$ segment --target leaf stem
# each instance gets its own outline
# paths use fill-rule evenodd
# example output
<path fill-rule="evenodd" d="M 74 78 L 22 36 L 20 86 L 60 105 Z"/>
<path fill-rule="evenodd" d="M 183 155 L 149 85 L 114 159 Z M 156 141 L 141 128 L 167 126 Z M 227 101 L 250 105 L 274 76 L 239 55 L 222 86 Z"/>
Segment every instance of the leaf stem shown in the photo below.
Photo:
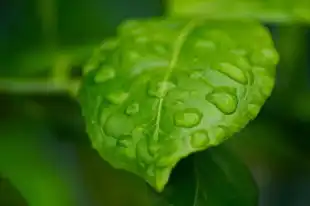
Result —
<path fill-rule="evenodd" d="M 48 79 L 29 79 L 19 78 L 21 79 L 16 78 L 10 79 L 12 78 L 7 78 L 3 79 L 0 79 L 0 93 L 4 93 L 25 94 L 46 94 L 64 93 L 68 93 L 72 95 L 76 95 L 79 85 L 80 81 L 81 80 L 77 79 L 66 81 L 58 81 L 52 78 Z"/>

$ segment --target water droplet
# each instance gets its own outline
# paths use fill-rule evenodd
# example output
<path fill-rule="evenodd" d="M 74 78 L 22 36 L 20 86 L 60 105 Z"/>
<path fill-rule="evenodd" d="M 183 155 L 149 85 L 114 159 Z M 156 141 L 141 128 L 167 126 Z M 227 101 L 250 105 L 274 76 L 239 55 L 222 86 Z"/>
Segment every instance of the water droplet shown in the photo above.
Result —
<path fill-rule="evenodd" d="M 216 127 L 216 128 L 212 130 L 213 136 L 212 140 L 213 140 L 214 145 L 218 145 L 219 144 L 225 139 L 226 135 L 226 134 L 225 130 L 221 127 Z"/>
<path fill-rule="evenodd" d="M 218 70 L 226 75 L 232 79 L 242 84 L 247 84 L 248 82 L 247 78 L 244 72 L 244 71 L 237 67 L 229 63 L 220 63 Z"/>
<path fill-rule="evenodd" d="M 202 117 L 202 113 L 197 109 L 193 108 L 188 108 L 184 110 L 176 112 L 174 116 L 174 123 L 175 125 L 180 127 L 191 128 L 198 125 L 201 121 Z"/>
<path fill-rule="evenodd" d="M 254 51 L 251 57 L 251 61 L 255 64 L 259 66 L 277 65 L 275 64 L 277 64 L 279 60 L 279 56 L 277 52 L 275 50 L 266 48 L 268 49 L 257 50 L 259 51 Z"/>
<path fill-rule="evenodd" d="M 193 148 L 202 148 L 206 147 L 209 142 L 209 138 L 208 133 L 206 130 L 197 130 L 199 131 L 195 131 L 191 136 L 190 143 Z"/>
<path fill-rule="evenodd" d="M 100 69 L 97 73 L 94 80 L 95 80 L 96 83 L 102 83 L 106 81 L 114 78 L 115 76 L 115 70 L 113 68 L 109 67 L 104 67 Z"/>
<path fill-rule="evenodd" d="M 123 135 L 119 137 L 118 138 L 117 145 L 119 145 L 121 147 L 128 148 L 130 146 L 132 137 L 129 135 Z"/>
<path fill-rule="evenodd" d="M 127 115 L 133 115 L 139 112 L 139 104 L 138 103 L 134 103 L 129 106 L 127 108 L 125 112 Z"/>
<path fill-rule="evenodd" d="M 173 83 L 166 81 L 162 82 L 151 82 L 149 85 L 148 94 L 155 97 L 162 98 L 166 95 L 168 91 L 176 87 Z"/>
<path fill-rule="evenodd" d="M 236 111 L 237 107 L 238 101 L 236 96 L 225 92 L 214 92 L 206 96 L 206 100 L 207 100 L 213 104 L 223 113 L 227 115 L 233 114 Z"/>
<path fill-rule="evenodd" d="M 118 92 L 110 93 L 110 94 L 106 96 L 106 99 L 112 103 L 118 105 L 122 103 L 127 99 L 129 94 L 125 92 L 119 91 Z"/>
<path fill-rule="evenodd" d="M 259 106 L 255 104 L 249 104 L 248 106 L 248 110 L 250 118 L 253 119 L 257 116 L 260 110 L 260 106 Z"/>
<path fill-rule="evenodd" d="M 129 134 L 130 134 L 134 128 L 134 124 L 132 120 L 129 117 L 122 114 L 113 114 L 115 115 L 111 115 L 106 121 L 103 128 L 104 128 L 105 133 L 108 135 L 118 139 L 120 138 L 122 139 L 127 136 L 124 135 Z"/>

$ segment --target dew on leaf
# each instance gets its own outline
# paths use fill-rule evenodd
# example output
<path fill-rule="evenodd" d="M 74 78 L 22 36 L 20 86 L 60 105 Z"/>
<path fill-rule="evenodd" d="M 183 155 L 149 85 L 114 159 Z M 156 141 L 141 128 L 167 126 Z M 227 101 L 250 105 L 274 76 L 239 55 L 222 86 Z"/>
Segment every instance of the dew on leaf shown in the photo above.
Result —
<path fill-rule="evenodd" d="M 209 142 L 209 138 L 208 133 L 206 130 L 199 130 L 194 132 L 193 132 L 190 138 L 190 143 L 193 148 L 201 148 L 206 147 Z"/>
<path fill-rule="evenodd" d="M 121 91 L 116 91 L 118 92 L 111 93 L 106 96 L 106 99 L 112 103 L 113 104 L 114 104 L 118 105 L 122 103 L 127 99 L 129 94 L 125 92 Z"/>
<path fill-rule="evenodd" d="M 217 107 L 220 111 L 226 115 L 228 115 L 232 114 L 236 111 L 237 107 L 238 101 L 236 96 L 225 92 L 215 92 L 210 94 L 209 93 L 206 97 L 206 100 L 210 102 Z"/>
<path fill-rule="evenodd" d="M 229 63 L 220 63 L 218 69 L 218 70 L 232 79 L 238 82 L 239 83 L 243 84 L 247 84 L 247 78 L 244 72 L 244 71 L 237 67 Z"/>
<path fill-rule="evenodd" d="M 226 131 L 221 127 L 217 127 L 212 130 L 213 134 L 213 136 L 212 140 L 215 145 L 216 145 L 222 142 L 226 136 Z"/>
<path fill-rule="evenodd" d="M 138 103 L 134 103 L 130 105 L 126 108 L 126 109 L 125 113 L 128 115 L 133 115 L 139 112 L 139 104 Z"/>
<path fill-rule="evenodd" d="M 259 106 L 255 104 L 249 104 L 248 107 L 248 111 L 251 119 L 254 119 L 258 114 L 260 110 L 260 106 Z"/>
<path fill-rule="evenodd" d="M 279 59 L 279 57 L 276 51 L 271 49 L 261 49 L 263 50 L 258 50 L 254 51 L 251 57 L 251 61 L 255 64 L 260 66 L 273 65 L 277 63 Z"/>
<path fill-rule="evenodd" d="M 102 83 L 106 81 L 114 78 L 115 76 L 115 70 L 113 68 L 109 67 L 104 67 L 100 69 L 96 74 L 95 79 L 94 79 L 96 83 Z"/>
<path fill-rule="evenodd" d="M 198 109 L 194 108 L 187 108 L 187 109 L 180 111 L 176 112 L 174 115 L 174 124 L 177 126 L 187 128 L 191 128 L 198 125 L 201 121 L 202 117 L 202 114 Z"/>
<path fill-rule="evenodd" d="M 176 87 L 173 83 L 166 81 L 162 81 L 164 82 L 150 82 L 148 90 L 148 94 L 151 96 L 159 98 L 163 98 L 167 93 L 170 90 Z"/>
<path fill-rule="evenodd" d="M 106 134 L 115 138 L 119 139 L 119 138 L 123 139 L 125 136 L 123 135 L 130 134 L 134 128 L 134 124 L 132 120 L 127 116 L 122 114 L 113 114 L 107 119 L 103 127 L 104 130 Z"/>

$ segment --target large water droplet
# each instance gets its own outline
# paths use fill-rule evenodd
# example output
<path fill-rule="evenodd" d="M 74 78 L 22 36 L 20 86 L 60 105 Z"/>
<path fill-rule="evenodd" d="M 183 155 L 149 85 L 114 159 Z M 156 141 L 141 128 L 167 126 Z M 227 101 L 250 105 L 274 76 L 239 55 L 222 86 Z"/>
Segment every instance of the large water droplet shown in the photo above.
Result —
<path fill-rule="evenodd" d="M 148 94 L 155 97 L 162 98 L 166 95 L 168 91 L 176 87 L 173 83 L 166 81 L 162 81 L 164 82 L 150 82 L 148 90 Z"/>
<path fill-rule="evenodd" d="M 115 115 L 111 115 L 106 121 L 103 128 L 106 134 L 113 137 L 118 139 L 119 138 L 123 139 L 124 135 L 130 134 L 134 128 L 134 124 L 132 120 L 127 116 L 122 114 L 113 114 Z"/>
<path fill-rule="evenodd" d="M 244 71 L 237 67 L 229 63 L 220 63 L 218 70 L 226 75 L 232 79 L 242 84 L 247 84 L 248 82 L 247 78 L 244 72 Z"/>
<path fill-rule="evenodd" d="M 125 112 L 127 115 L 133 115 L 139 112 L 139 104 L 138 103 L 134 103 L 129 106 L 127 108 Z"/>
<path fill-rule="evenodd" d="M 233 114 L 236 111 L 238 102 L 237 98 L 235 95 L 224 92 L 215 92 L 206 96 L 206 100 L 207 100 L 213 104 L 223 113 L 227 115 Z"/>
<path fill-rule="evenodd" d="M 191 128 L 198 125 L 201 121 L 202 117 L 202 113 L 197 109 L 193 108 L 187 108 L 189 109 L 184 109 L 186 110 L 176 112 L 174 116 L 174 123 L 175 125 L 180 127 Z"/>
<path fill-rule="evenodd" d="M 208 133 L 206 130 L 197 130 L 199 131 L 195 131 L 191 136 L 190 143 L 193 148 L 202 148 L 206 147 L 209 142 L 209 138 Z"/>
<path fill-rule="evenodd" d="M 113 68 L 109 67 L 104 67 L 100 69 L 97 73 L 94 80 L 95 80 L 96 83 L 102 83 L 106 81 L 114 78 L 115 76 L 115 70 Z"/>
<path fill-rule="evenodd" d="M 123 103 L 128 97 L 128 93 L 121 91 L 116 91 L 118 92 L 111 93 L 106 96 L 106 99 L 112 103 L 117 105 Z"/>

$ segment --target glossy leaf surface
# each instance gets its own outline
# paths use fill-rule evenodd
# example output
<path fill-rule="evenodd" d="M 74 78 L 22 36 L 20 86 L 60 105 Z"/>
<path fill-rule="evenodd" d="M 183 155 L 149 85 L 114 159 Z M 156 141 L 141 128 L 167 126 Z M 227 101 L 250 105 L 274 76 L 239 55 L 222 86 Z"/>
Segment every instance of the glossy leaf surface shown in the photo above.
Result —
<path fill-rule="evenodd" d="M 255 118 L 263 104 L 270 94 L 274 85 L 275 67 L 278 61 L 278 56 L 268 31 L 258 23 L 245 21 L 195 21 L 168 19 L 147 19 L 149 20 L 128 21 L 119 27 L 118 36 L 104 43 L 85 68 L 85 77 L 82 83 L 79 97 L 88 132 L 94 148 L 98 151 L 103 158 L 116 168 L 127 169 L 143 178 L 158 191 L 162 191 L 169 178 L 170 173 L 179 160 L 194 152 L 201 151 L 219 144 L 236 132 L 243 128 L 251 119 Z"/>
<path fill-rule="evenodd" d="M 258 189 L 252 175 L 248 169 L 234 154 L 224 147 L 220 146 L 221 147 L 211 148 L 209 150 L 192 155 L 179 163 L 173 172 L 169 182 L 164 191 L 159 194 L 149 189 L 149 199 L 153 204 L 153 206 L 208 206 L 254 206 L 258 205 Z"/>
<path fill-rule="evenodd" d="M 267 22 L 310 22 L 310 0 L 168 0 L 168 14 L 172 16 L 202 17 L 220 19 L 248 19 L 248 18 L 260 20 Z"/>

